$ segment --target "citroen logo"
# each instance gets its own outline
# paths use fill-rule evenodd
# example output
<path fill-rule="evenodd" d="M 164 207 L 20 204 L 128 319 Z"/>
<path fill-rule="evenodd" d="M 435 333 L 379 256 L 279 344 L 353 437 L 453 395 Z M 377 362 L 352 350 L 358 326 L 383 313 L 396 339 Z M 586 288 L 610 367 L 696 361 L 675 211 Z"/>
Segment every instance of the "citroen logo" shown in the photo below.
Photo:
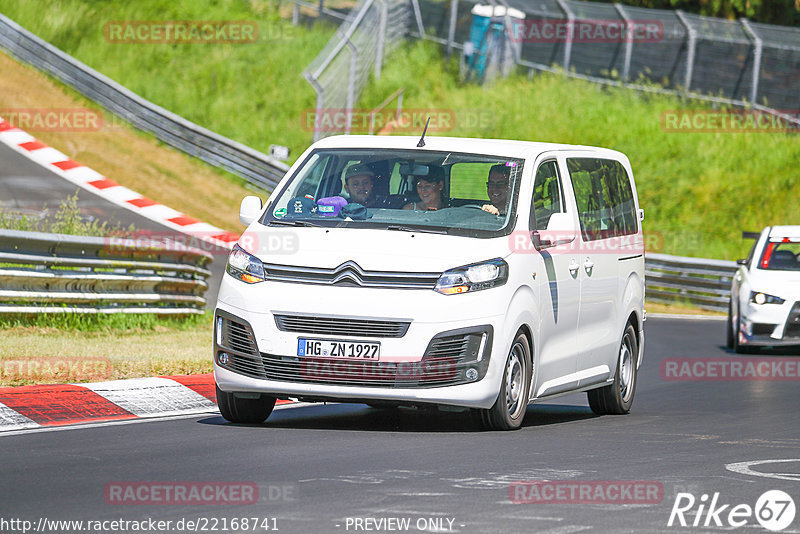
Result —
<path fill-rule="evenodd" d="M 335 284 L 348 281 L 359 286 L 363 286 L 363 275 L 365 274 L 358 264 L 352 261 L 347 261 L 340 265 L 334 270 L 332 284 Z"/>

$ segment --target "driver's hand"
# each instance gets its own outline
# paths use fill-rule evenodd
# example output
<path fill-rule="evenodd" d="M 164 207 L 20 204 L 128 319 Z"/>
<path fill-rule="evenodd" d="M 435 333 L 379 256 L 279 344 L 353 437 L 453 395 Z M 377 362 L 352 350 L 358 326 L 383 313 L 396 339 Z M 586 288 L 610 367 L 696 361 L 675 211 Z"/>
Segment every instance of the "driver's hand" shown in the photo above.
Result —
<path fill-rule="evenodd" d="M 482 211 L 486 211 L 494 215 L 499 215 L 499 210 L 494 205 L 490 204 L 486 204 L 481 207 Z"/>

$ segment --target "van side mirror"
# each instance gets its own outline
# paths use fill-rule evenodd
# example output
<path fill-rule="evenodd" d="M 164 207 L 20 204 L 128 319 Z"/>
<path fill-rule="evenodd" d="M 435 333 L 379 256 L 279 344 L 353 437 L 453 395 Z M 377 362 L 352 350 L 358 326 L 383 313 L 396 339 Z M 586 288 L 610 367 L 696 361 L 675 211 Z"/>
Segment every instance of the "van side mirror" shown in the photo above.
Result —
<path fill-rule="evenodd" d="M 248 226 L 259 217 L 262 209 L 262 202 L 260 198 L 256 196 L 247 196 L 243 198 L 240 206 L 239 219 L 243 225 Z"/>
<path fill-rule="evenodd" d="M 747 259 L 737 259 L 736 261 L 737 265 L 747 265 Z"/>
<path fill-rule="evenodd" d="M 573 242 L 577 236 L 577 232 L 572 214 L 568 213 L 555 213 L 550 216 L 546 231 L 537 230 L 531 233 L 531 239 L 534 247 L 538 250 L 564 245 Z"/>

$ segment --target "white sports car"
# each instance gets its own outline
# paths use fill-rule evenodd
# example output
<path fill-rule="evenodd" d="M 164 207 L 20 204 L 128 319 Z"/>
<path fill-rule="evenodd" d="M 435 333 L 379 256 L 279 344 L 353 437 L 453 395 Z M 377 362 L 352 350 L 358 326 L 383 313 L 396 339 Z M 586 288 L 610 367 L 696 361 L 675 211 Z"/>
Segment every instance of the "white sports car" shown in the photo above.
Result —
<path fill-rule="evenodd" d="M 727 346 L 740 353 L 757 351 L 759 347 L 780 347 L 793 346 L 800 352 L 800 226 L 775 226 L 766 228 L 759 234 L 744 233 L 744 237 L 754 237 L 756 241 L 747 258 L 736 262 L 740 265 L 732 282 L 727 331 Z"/>

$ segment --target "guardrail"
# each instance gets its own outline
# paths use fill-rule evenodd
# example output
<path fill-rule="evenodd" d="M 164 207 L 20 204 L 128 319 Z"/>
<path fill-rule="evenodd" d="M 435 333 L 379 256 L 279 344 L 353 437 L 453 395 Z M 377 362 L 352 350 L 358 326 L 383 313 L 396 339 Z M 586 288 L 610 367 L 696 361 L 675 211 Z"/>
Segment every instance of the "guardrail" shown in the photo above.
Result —
<path fill-rule="evenodd" d="M 683 301 L 704 309 L 719 311 L 727 311 L 732 279 L 737 269 L 737 262 L 730 261 L 654 254 L 646 254 L 645 265 L 646 298 L 652 302 L 673 303 Z"/>
<path fill-rule="evenodd" d="M 23 28 L 0 13 L 0 48 L 19 60 L 53 76 L 91 100 L 138 128 L 154 135 L 162 141 L 188 154 L 233 173 L 266 190 L 270 191 L 290 168 L 282 162 L 184 119 L 146 100 L 55 47 Z"/>
<path fill-rule="evenodd" d="M 205 280 L 212 274 L 206 268 L 213 259 L 208 253 L 166 240 L 158 242 L 108 237 L 87 237 L 68 235 L 4 230 L 0 235 L 0 314 L 63 313 L 117 313 L 202 314 L 206 303 L 204 293 L 208 286 Z"/>

